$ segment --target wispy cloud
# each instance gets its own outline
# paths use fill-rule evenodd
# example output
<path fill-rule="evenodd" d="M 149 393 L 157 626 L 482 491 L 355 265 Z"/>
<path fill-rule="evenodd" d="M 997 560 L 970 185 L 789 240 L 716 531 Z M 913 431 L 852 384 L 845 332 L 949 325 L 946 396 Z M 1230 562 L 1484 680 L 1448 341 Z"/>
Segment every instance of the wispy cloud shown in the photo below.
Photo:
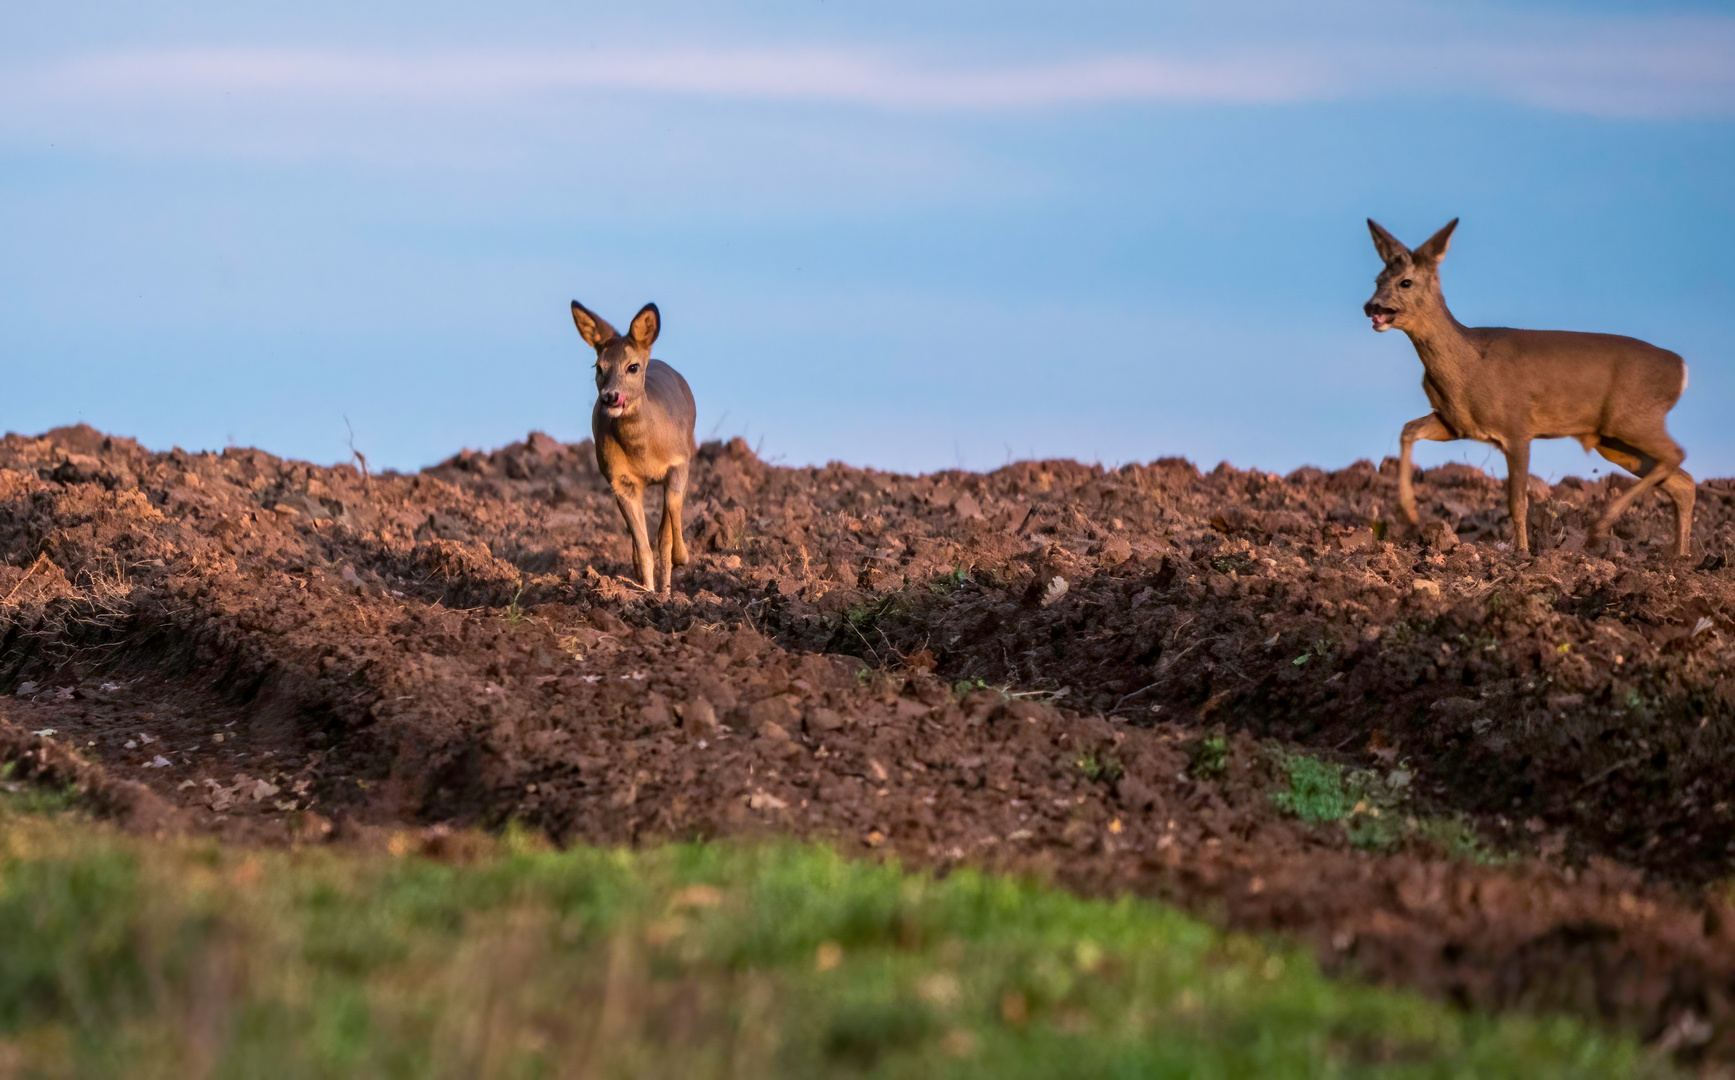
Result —
<path fill-rule="evenodd" d="M 1445 34 L 1410 52 L 1360 40 L 1314 38 L 1195 51 L 1125 52 L 1037 63 L 920 62 L 873 51 L 820 47 L 750 48 L 680 48 L 651 52 L 449 51 L 408 54 L 357 51 L 218 48 L 142 51 L 78 57 L 15 73 L 0 84 L 3 97 L 47 105 L 250 99 L 312 104 L 332 101 L 379 105 L 497 104 L 599 92 L 842 104 L 894 110 L 997 112 L 1129 103 L 1277 103 L 1380 96 L 1446 95 L 1490 97 L 1553 110 L 1613 116 L 1735 116 L 1735 19 L 1708 16 L 1644 21 L 1587 21 L 1522 27 L 1494 38 Z"/>
<path fill-rule="evenodd" d="M 395 102 L 497 101 L 585 91 L 613 91 L 750 99 L 830 102 L 899 109 L 999 110 L 1126 101 L 1199 100 L 1254 102 L 1292 100 L 1323 93 L 1328 76 L 1315 64 L 1278 57 L 1243 56 L 1218 60 L 1185 60 L 1151 56 L 1108 56 L 1052 64 L 966 69 L 900 63 L 876 54 L 821 48 L 788 49 L 680 49 L 650 53 L 445 52 L 414 56 L 344 52 L 238 49 L 141 52 L 77 59 L 40 71 L 33 82 L 39 92 L 61 97 L 138 95 L 207 96 L 214 93 Z"/>

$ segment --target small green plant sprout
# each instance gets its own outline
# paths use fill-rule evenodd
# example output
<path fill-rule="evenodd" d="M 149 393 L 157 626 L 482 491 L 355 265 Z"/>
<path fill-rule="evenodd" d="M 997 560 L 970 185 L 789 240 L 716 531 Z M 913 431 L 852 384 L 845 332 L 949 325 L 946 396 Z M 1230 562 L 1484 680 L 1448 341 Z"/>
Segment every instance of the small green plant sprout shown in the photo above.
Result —
<path fill-rule="evenodd" d="M 1282 754 L 1277 761 L 1288 778 L 1288 788 L 1271 793 L 1271 800 L 1279 809 L 1304 821 L 1315 823 L 1339 821 L 1348 816 L 1357 804 L 1359 793 L 1354 794 L 1346 787 L 1343 767 L 1305 754 Z"/>
<path fill-rule="evenodd" d="M 1090 750 L 1081 752 L 1076 758 L 1074 764 L 1087 779 L 1093 782 L 1106 779 L 1111 782 L 1118 780 L 1124 773 L 1124 767 L 1115 754 L 1109 750 L 1101 751 Z"/>
<path fill-rule="evenodd" d="M 1364 769 L 1350 769 L 1306 754 L 1278 754 L 1276 761 L 1288 780 L 1288 787 L 1271 793 L 1270 799 L 1282 811 L 1312 824 L 1343 824 L 1350 844 L 1365 850 L 1389 850 L 1407 842 L 1420 843 L 1451 857 L 1483 863 L 1498 862 L 1499 856 L 1490 850 L 1470 822 L 1460 814 L 1447 817 L 1418 816 L 1408 811 L 1408 798 L 1414 774 L 1403 764 L 1387 773 Z"/>
<path fill-rule="evenodd" d="M 885 593 L 874 599 L 853 605 L 843 612 L 841 622 L 827 646 L 830 651 L 872 656 L 876 662 L 883 662 L 874 643 L 880 619 L 894 616 L 902 610 L 900 598 L 896 593 Z M 884 641 L 884 634 L 879 633 L 879 640 Z"/>
<path fill-rule="evenodd" d="M 1214 569 L 1223 574 L 1238 573 L 1244 574 L 1252 571 L 1258 567 L 1258 560 L 1249 552 L 1235 552 L 1216 557 L 1211 560 L 1211 564 Z"/>
<path fill-rule="evenodd" d="M 1198 780 L 1218 781 L 1226 776 L 1229 756 L 1226 739 L 1221 734 L 1201 739 L 1191 748 L 1188 773 Z"/>
<path fill-rule="evenodd" d="M 1292 660 L 1292 664 L 1297 667 L 1306 665 L 1312 659 L 1311 654 L 1304 653 Z"/>
<path fill-rule="evenodd" d="M 503 615 L 509 625 L 518 627 L 530 618 L 521 603 L 524 590 L 524 584 L 520 582 L 511 600 L 503 611 Z"/>
<path fill-rule="evenodd" d="M 981 690 L 998 689 L 980 678 L 975 679 L 964 679 L 956 681 L 952 687 L 954 696 L 961 699 L 976 691 Z"/>
<path fill-rule="evenodd" d="M 888 593 L 874 600 L 851 606 L 845 613 L 845 623 L 858 634 L 864 634 L 875 627 L 879 619 L 896 610 L 898 606 L 898 599 L 895 594 Z"/>
<path fill-rule="evenodd" d="M 936 596 L 947 596 L 971 580 L 963 568 L 957 568 L 949 573 L 938 578 L 929 584 L 930 593 Z"/>
<path fill-rule="evenodd" d="M 1492 849 L 1466 817 L 1460 814 L 1450 816 L 1410 817 L 1401 820 L 1408 838 L 1439 851 L 1448 857 L 1483 864 L 1495 864 L 1505 861 L 1509 858 Z M 1391 846 L 1391 842 L 1361 843 L 1352 829 L 1351 840 L 1359 846 L 1378 848 Z"/>

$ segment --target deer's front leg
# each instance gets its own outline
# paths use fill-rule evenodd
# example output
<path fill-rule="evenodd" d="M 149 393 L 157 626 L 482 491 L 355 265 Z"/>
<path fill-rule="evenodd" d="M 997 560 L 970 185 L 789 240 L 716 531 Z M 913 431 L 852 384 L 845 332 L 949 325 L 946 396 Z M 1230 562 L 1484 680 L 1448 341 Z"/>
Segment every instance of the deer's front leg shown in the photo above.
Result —
<path fill-rule="evenodd" d="M 620 511 L 628 526 L 631 536 L 635 574 L 643 586 L 649 591 L 655 591 L 656 583 L 653 555 L 649 539 L 643 503 L 643 487 L 630 478 L 620 477 L 615 480 L 612 485 Z"/>
<path fill-rule="evenodd" d="M 1530 445 L 1528 439 L 1517 442 L 1511 449 L 1506 450 L 1508 473 L 1507 481 L 1509 512 L 1513 524 L 1514 550 L 1521 553 L 1529 553 L 1527 512 L 1528 506 Z"/>
<path fill-rule="evenodd" d="M 669 533 L 669 560 L 671 565 L 684 565 L 689 561 L 683 535 L 683 510 L 684 494 L 688 483 L 689 465 L 684 463 L 671 469 L 668 475 L 665 486 L 664 527 Z"/>
<path fill-rule="evenodd" d="M 686 552 L 680 536 L 681 509 L 686 475 L 685 466 L 671 469 L 664 482 L 664 503 L 658 533 L 656 554 L 658 579 L 661 584 L 661 596 L 667 598 L 672 590 L 672 570 L 674 565 L 686 563 Z"/>
<path fill-rule="evenodd" d="M 1436 412 L 1408 422 L 1403 428 L 1400 441 L 1399 482 L 1399 509 L 1410 525 L 1419 524 L 1419 514 L 1416 506 L 1412 478 L 1412 453 L 1414 443 L 1419 440 L 1438 441 L 1454 441 L 1458 438 L 1440 419 Z"/>

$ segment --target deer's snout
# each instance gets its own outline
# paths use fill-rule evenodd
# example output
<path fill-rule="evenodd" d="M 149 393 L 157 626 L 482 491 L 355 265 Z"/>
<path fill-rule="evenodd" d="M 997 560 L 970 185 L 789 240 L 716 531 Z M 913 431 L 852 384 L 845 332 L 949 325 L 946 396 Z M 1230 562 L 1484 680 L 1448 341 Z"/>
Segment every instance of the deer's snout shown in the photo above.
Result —
<path fill-rule="evenodd" d="M 601 392 L 600 399 L 605 408 L 616 408 L 621 406 L 624 402 L 624 396 L 618 391 L 609 390 Z"/>
<path fill-rule="evenodd" d="M 1397 314 L 1397 310 L 1380 304 L 1377 297 L 1364 304 L 1364 314 L 1370 318 L 1374 330 L 1381 331 L 1388 329 L 1392 326 L 1392 318 Z"/>

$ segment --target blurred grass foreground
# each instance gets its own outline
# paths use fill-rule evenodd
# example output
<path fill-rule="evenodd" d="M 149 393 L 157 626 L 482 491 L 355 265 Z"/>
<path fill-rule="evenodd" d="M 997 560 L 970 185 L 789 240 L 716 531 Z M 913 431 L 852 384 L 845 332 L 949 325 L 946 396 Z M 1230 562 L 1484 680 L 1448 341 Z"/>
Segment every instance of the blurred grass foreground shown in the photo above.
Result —
<path fill-rule="evenodd" d="M 26 811 L 14 798 L 0 814 L 0 1077 L 393 1077 L 512 1078 L 704 1077 L 1525 1077 L 1655 1075 L 1667 1069 L 1631 1044 L 1562 1020 L 1470 1017 L 1412 995 L 1324 979 L 1305 955 L 1222 932 L 1153 902 L 1083 900 L 1053 888 L 962 871 L 940 878 L 843 858 L 817 844 L 679 845 L 645 851 L 553 850 L 528 835 L 450 836 L 443 859 L 427 857 L 408 833 L 381 853 L 331 847 L 275 851 L 222 846 L 211 840 L 135 839 L 72 812 Z"/>

